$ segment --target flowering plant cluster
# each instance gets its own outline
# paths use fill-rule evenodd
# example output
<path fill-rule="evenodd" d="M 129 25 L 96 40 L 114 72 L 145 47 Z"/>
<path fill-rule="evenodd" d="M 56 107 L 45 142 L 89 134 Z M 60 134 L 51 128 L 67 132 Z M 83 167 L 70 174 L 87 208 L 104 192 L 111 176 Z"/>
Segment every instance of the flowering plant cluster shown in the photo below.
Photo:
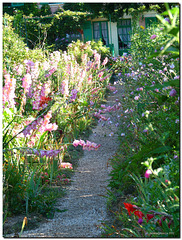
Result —
<path fill-rule="evenodd" d="M 118 221 L 122 221 L 123 228 L 119 229 L 112 229 L 112 234 L 116 234 L 123 237 L 179 237 L 179 151 L 180 147 L 179 134 L 179 103 L 180 99 L 179 90 L 179 26 L 178 17 L 179 9 L 175 8 L 171 10 L 167 7 L 166 15 L 170 10 L 170 23 L 160 16 L 162 23 L 147 29 L 141 29 L 133 33 L 131 40 L 131 48 L 130 55 L 125 56 L 128 60 L 125 66 L 125 71 L 118 75 L 124 80 L 122 83 L 125 87 L 125 93 L 123 97 L 123 115 L 119 118 L 123 120 L 121 126 L 121 136 L 125 135 L 120 139 L 122 144 L 122 151 L 115 156 L 112 161 L 113 170 L 111 172 L 111 180 L 109 186 L 113 191 L 113 198 L 118 194 L 122 198 L 126 193 L 130 193 L 125 201 L 124 206 L 128 211 L 129 217 L 124 210 L 116 212 Z M 118 58 L 117 64 L 121 61 Z M 171 31 L 175 28 L 175 32 Z"/>
<path fill-rule="evenodd" d="M 36 209 L 37 198 L 39 195 L 43 186 L 51 185 L 57 181 L 62 184 L 70 183 L 69 176 L 68 176 L 73 168 L 72 164 L 68 162 L 64 162 L 64 156 L 71 146 L 82 146 L 83 150 L 98 150 L 101 145 L 85 140 L 75 140 L 83 131 L 87 130 L 92 122 L 93 114 L 99 106 L 98 102 L 104 98 L 110 77 L 107 67 L 108 58 L 101 56 L 99 52 L 92 48 L 93 42 L 88 42 L 84 43 L 80 42 L 70 44 L 67 51 L 63 52 L 55 51 L 51 53 L 37 50 L 24 49 L 21 58 L 14 58 L 13 62 L 5 60 L 9 53 L 9 60 L 11 56 L 10 46 L 6 44 L 9 38 L 4 36 L 4 61 L 3 70 L 4 74 L 3 85 L 3 150 L 4 160 L 13 161 L 19 166 L 23 167 L 24 171 L 22 175 L 26 188 L 22 188 L 21 198 L 18 191 L 17 192 L 20 203 L 25 206 L 26 211 Z M 4 34 L 9 35 L 13 38 L 15 36 L 10 26 L 5 27 Z M 12 199 L 8 195 L 8 189 L 4 188 L 6 204 Z M 66 171 L 66 176 L 59 179 L 56 174 L 61 171 Z M 4 186 L 9 187 L 7 174 L 5 174 L 4 182 Z M 72 50 L 77 48 L 84 50 L 79 52 L 79 56 Z M 24 46 L 20 39 L 17 40 L 22 48 Z M 43 174 L 39 174 L 42 170 Z"/>
<path fill-rule="evenodd" d="M 83 150 L 88 150 L 88 151 L 92 150 L 96 150 L 102 145 L 99 144 L 98 146 L 96 143 L 88 141 L 88 139 L 85 143 L 85 141 L 80 139 L 81 140 L 74 140 L 73 145 L 73 146 L 77 147 L 79 145 L 83 147 Z"/>

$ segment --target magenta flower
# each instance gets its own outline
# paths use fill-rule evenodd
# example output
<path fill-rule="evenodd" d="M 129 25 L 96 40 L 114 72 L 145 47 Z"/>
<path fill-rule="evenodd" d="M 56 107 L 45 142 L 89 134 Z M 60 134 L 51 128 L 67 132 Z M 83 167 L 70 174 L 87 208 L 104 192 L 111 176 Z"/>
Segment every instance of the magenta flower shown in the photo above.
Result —
<path fill-rule="evenodd" d="M 149 168 L 145 173 L 145 178 L 149 178 L 152 173 L 152 172 Z"/>
<path fill-rule="evenodd" d="M 175 96 L 176 94 L 177 93 L 175 89 L 172 89 L 169 94 L 171 96 Z"/>
<path fill-rule="evenodd" d="M 152 35 L 150 39 L 154 39 L 158 36 L 154 34 L 155 35 Z"/>
<path fill-rule="evenodd" d="M 139 218 L 138 223 L 141 224 L 142 224 L 143 220 L 142 218 Z"/>

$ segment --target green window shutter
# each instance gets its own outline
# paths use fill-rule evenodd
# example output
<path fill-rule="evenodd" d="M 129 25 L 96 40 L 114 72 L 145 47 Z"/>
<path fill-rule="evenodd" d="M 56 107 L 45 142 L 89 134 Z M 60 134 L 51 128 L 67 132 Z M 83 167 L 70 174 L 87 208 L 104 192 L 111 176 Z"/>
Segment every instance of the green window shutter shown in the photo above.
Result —
<path fill-rule="evenodd" d="M 155 17 L 146 17 L 145 20 L 145 25 L 146 29 L 148 26 L 149 28 L 151 24 L 156 23 L 157 23 L 157 18 Z"/>
<path fill-rule="evenodd" d="M 91 41 L 92 39 L 92 28 L 91 21 L 88 21 L 84 24 L 83 28 L 84 38 L 85 43 L 87 41 Z"/>
<path fill-rule="evenodd" d="M 22 6 L 25 4 L 23 3 L 11 3 L 12 8 L 13 7 L 17 7 Z"/>

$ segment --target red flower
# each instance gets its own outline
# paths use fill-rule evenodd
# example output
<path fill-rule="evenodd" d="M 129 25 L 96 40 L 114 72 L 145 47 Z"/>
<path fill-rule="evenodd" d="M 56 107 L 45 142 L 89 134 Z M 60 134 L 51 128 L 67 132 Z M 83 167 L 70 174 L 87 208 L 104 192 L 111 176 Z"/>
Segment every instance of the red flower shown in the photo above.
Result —
<path fill-rule="evenodd" d="M 148 222 L 148 221 L 154 217 L 154 215 L 152 214 L 147 214 L 147 224 Z"/>
<path fill-rule="evenodd" d="M 50 102 L 48 101 L 53 100 L 49 97 L 47 97 L 41 96 L 40 106 L 41 108 L 43 104 L 44 106 L 44 104 Z"/>
<path fill-rule="evenodd" d="M 135 211 L 134 214 L 140 218 L 144 217 L 144 214 L 140 211 Z"/>
<path fill-rule="evenodd" d="M 129 203 L 124 203 L 125 207 L 127 210 L 129 215 L 131 215 L 130 211 L 131 212 L 134 212 L 135 210 L 134 206 L 135 208 L 135 206 Z"/>

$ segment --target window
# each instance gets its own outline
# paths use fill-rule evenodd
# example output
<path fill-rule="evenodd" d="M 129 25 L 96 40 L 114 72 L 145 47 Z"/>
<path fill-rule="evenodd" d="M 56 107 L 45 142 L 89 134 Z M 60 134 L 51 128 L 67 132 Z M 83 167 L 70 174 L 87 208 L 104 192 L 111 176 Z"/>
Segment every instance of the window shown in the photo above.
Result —
<path fill-rule="evenodd" d="M 94 40 L 98 41 L 100 39 L 102 40 L 103 44 L 107 46 L 109 45 L 108 32 L 108 27 L 107 22 L 94 22 L 93 25 L 93 32 Z"/>
<path fill-rule="evenodd" d="M 119 54 L 125 50 L 129 48 L 130 48 L 131 44 L 131 40 L 130 36 L 131 30 L 131 19 L 121 19 L 123 20 L 119 20 L 118 25 L 118 38 L 119 50 Z"/>

